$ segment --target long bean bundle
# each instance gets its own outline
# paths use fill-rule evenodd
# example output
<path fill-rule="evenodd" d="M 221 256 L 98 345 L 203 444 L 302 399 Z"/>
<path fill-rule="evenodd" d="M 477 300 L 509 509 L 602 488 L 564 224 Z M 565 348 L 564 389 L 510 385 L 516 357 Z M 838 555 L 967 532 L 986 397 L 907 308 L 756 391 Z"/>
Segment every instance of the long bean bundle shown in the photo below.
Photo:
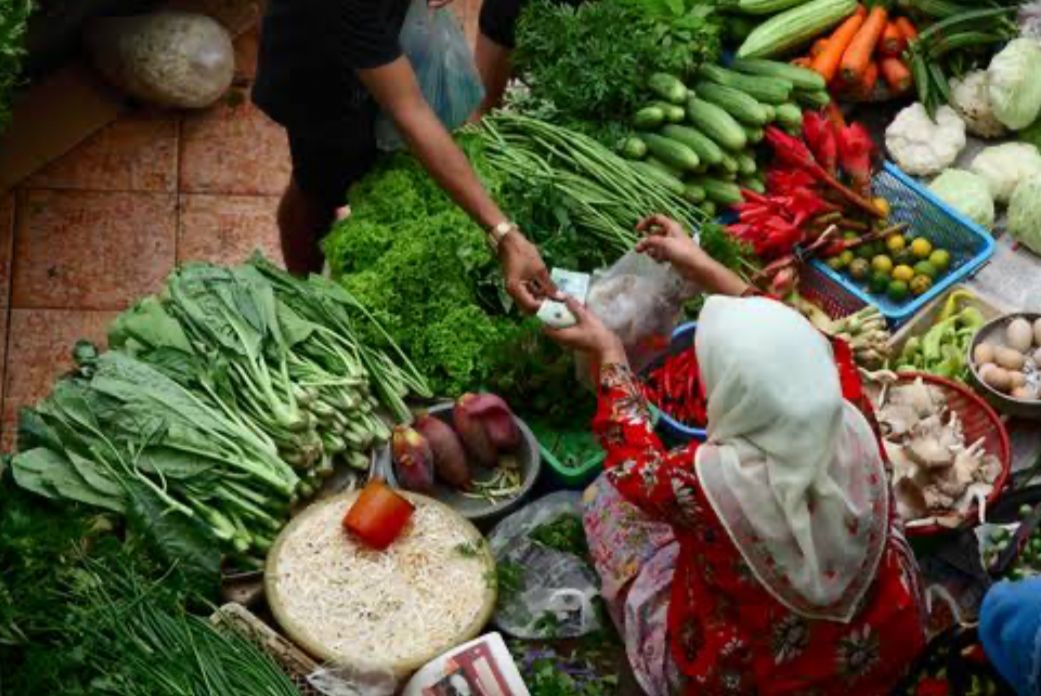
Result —
<path fill-rule="evenodd" d="M 629 250 L 636 241 L 635 224 L 641 217 L 653 213 L 663 213 L 678 220 L 688 229 L 698 230 L 709 220 L 704 213 L 670 190 L 659 180 L 640 170 L 588 136 L 532 118 L 509 112 L 501 111 L 483 119 L 480 131 L 487 141 L 486 155 L 488 162 L 505 176 L 517 177 L 535 184 L 551 184 L 570 205 L 572 218 L 589 233 L 620 254 Z"/>

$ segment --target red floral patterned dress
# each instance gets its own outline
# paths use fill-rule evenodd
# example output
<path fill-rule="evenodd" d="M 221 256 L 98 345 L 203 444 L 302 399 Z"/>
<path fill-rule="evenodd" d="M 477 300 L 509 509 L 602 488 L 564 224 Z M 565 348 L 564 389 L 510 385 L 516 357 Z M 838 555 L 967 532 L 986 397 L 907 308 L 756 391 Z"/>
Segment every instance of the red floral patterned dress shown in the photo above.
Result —
<path fill-rule="evenodd" d="M 606 476 L 625 498 L 652 516 L 672 523 L 680 546 L 668 610 L 668 632 L 673 658 L 686 679 L 686 694 L 808 695 L 877 696 L 887 695 L 924 645 L 922 610 L 916 565 L 897 522 L 892 519 L 886 548 L 873 586 L 866 594 L 856 618 L 848 624 L 802 618 L 774 599 L 753 575 L 708 503 L 694 470 L 694 454 L 699 442 L 668 453 L 652 429 L 646 400 L 628 368 L 609 364 L 601 371 L 599 407 L 593 426 L 607 453 Z M 835 353 L 846 399 L 870 411 L 847 346 L 837 342 Z"/>

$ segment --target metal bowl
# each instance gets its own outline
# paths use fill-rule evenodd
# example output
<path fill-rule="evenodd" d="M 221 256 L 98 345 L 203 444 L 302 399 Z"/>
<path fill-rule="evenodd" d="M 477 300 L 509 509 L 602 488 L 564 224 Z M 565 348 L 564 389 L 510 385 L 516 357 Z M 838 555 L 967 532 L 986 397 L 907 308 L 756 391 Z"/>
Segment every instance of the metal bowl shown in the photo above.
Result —
<path fill-rule="evenodd" d="M 468 519 L 486 521 L 499 518 L 518 506 L 529 493 L 536 482 L 541 469 L 541 460 L 538 442 L 531 430 L 522 420 L 513 416 L 521 434 L 520 445 L 515 455 L 521 474 L 521 486 L 512 497 L 493 501 L 469 496 L 455 488 L 444 484 L 435 477 L 434 489 L 428 495 L 448 505 Z M 394 470 L 389 443 L 376 450 L 372 473 L 381 477 L 393 487 L 399 487 Z M 429 407 L 428 413 L 451 426 L 454 403 L 448 402 Z M 474 465 L 473 472 L 475 482 L 487 480 L 493 475 L 494 470 Z"/>
<path fill-rule="evenodd" d="M 969 380 L 974 388 L 982 394 L 986 400 L 998 410 L 1009 415 L 1030 419 L 1041 419 L 1041 399 L 1033 400 L 1018 399 L 997 390 L 984 383 L 980 377 L 973 359 L 976 346 L 985 341 L 1005 345 L 1004 336 L 1008 323 L 1014 319 L 1022 317 L 1032 324 L 1041 316 L 1039 312 L 1019 312 L 1002 315 L 983 325 L 972 339 L 968 348 Z M 1037 366 L 1040 374 L 1041 366 Z"/>

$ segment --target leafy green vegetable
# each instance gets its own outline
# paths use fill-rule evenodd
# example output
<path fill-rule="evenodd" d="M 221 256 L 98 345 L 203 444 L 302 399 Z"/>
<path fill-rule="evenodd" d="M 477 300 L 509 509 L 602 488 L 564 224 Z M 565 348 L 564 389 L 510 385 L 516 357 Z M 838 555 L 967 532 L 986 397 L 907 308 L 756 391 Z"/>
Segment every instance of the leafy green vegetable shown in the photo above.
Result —
<path fill-rule="evenodd" d="M 481 387 L 498 393 L 527 412 L 550 412 L 563 419 L 583 418 L 591 412 L 593 398 L 576 387 L 571 356 L 543 336 L 537 320 L 523 317 L 503 290 L 501 272 L 486 243 L 483 231 L 440 189 L 416 160 L 402 153 L 388 157 L 349 192 L 352 215 L 337 224 L 322 244 L 336 280 L 377 318 L 429 382 L 433 392 L 450 397 Z M 604 248 L 584 238 L 569 220 L 540 205 L 535 193 L 506 182 L 506 177 L 486 161 L 483 139 L 470 133 L 459 140 L 485 184 L 537 244 L 546 241 L 544 258 L 549 265 L 595 269 L 604 257 Z M 362 329 L 366 342 L 372 333 Z"/>
<path fill-rule="evenodd" d="M 717 59 L 720 50 L 719 23 L 708 4 L 694 4 L 688 8 L 682 1 L 622 0 L 605 0 L 573 6 L 548 0 L 534 0 L 522 11 L 517 26 L 517 46 L 514 59 L 519 72 L 531 85 L 534 96 L 551 101 L 565 118 L 594 121 L 626 120 L 645 97 L 645 80 L 651 73 L 660 71 L 686 77 L 703 61 Z"/>
<path fill-rule="evenodd" d="M 18 86 L 22 59 L 25 53 L 24 44 L 28 20 L 33 8 L 33 2 L 29 0 L 0 0 L 0 132 L 5 129 L 11 119 L 10 102 L 14 89 Z"/>
<path fill-rule="evenodd" d="M 544 545 L 562 552 L 571 553 L 584 559 L 588 559 L 589 551 L 584 528 L 581 518 L 572 514 L 563 514 L 553 520 L 538 526 L 529 533 L 530 538 Z"/>

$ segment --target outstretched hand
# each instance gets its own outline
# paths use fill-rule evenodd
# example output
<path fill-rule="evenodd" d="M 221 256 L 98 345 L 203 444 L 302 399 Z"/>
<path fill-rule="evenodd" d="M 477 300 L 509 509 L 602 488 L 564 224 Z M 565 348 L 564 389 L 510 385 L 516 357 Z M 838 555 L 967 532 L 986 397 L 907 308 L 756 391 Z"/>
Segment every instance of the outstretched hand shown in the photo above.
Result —
<path fill-rule="evenodd" d="M 499 252 L 507 291 L 524 311 L 530 314 L 537 312 L 543 299 L 556 296 L 557 290 L 536 246 L 515 230 L 501 239 Z"/>
<path fill-rule="evenodd" d="M 596 358 L 602 363 L 617 363 L 625 361 L 625 352 L 619 337 L 604 325 L 602 321 L 591 311 L 572 297 L 566 295 L 563 301 L 576 320 L 576 324 L 570 327 L 561 329 L 545 328 L 546 334 L 555 341 L 564 346 L 590 355 Z"/>
<path fill-rule="evenodd" d="M 690 271 L 696 268 L 707 256 L 694 239 L 685 231 L 680 223 L 662 214 L 654 214 L 640 221 L 635 228 L 644 236 L 635 247 L 637 252 L 644 253 L 657 261 L 670 263 L 680 271 Z"/>

